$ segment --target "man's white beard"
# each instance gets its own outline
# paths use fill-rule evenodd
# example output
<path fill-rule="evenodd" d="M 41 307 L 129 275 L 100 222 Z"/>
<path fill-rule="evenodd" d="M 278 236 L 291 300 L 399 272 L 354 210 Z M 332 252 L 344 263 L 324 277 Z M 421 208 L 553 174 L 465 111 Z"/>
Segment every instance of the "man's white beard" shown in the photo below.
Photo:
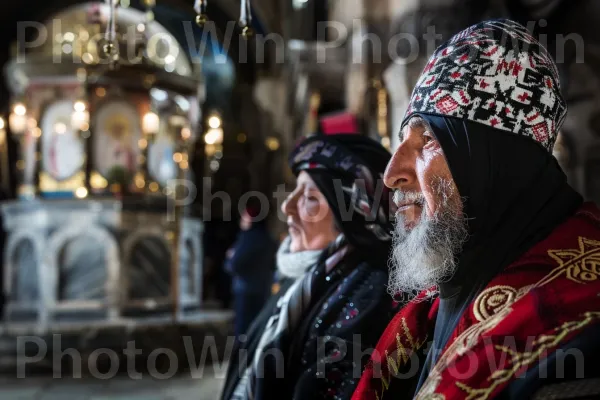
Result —
<path fill-rule="evenodd" d="M 418 224 L 408 231 L 402 214 L 398 214 L 394 233 L 392 259 L 391 257 L 388 292 L 393 295 L 403 294 L 412 297 L 423 290 L 432 289 L 428 296 L 433 296 L 437 291 L 439 285 L 447 281 L 455 274 L 457 266 L 456 257 L 460 252 L 468 236 L 468 230 L 466 220 L 462 212 L 462 204 L 453 182 L 440 179 L 435 186 L 436 193 L 440 203 L 433 218 L 427 218 L 425 199 L 421 193 L 396 193 L 397 199 L 406 196 L 423 204 L 423 212 Z"/>

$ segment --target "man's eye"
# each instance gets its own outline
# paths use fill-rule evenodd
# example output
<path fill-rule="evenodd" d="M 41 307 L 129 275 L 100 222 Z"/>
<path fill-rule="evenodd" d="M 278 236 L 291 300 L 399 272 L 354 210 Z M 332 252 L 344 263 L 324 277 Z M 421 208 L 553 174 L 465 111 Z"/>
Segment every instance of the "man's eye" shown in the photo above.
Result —
<path fill-rule="evenodd" d="M 436 140 L 432 135 L 425 133 L 424 132 L 423 137 L 426 145 Z"/>

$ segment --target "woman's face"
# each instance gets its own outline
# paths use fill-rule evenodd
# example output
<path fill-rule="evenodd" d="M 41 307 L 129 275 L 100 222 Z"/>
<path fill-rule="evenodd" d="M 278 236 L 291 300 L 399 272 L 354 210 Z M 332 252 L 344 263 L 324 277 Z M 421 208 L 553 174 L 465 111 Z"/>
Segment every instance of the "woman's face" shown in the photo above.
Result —
<path fill-rule="evenodd" d="M 318 250 L 326 248 L 336 238 L 338 234 L 335 228 L 333 214 L 325 198 L 307 172 L 303 171 L 298 176 L 297 181 L 297 185 L 293 192 L 289 195 L 282 205 L 282 211 L 287 217 L 288 230 L 291 238 L 290 252 L 295 252 L 309 250 Z"/>

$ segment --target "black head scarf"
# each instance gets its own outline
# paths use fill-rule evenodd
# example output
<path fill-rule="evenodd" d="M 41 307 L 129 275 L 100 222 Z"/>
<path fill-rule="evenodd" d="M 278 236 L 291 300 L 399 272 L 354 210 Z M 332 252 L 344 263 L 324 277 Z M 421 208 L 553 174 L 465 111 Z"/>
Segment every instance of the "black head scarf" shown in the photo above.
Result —
<path fill-rule="evenodd" d="M 574 213 L 582 202 L 582 197 L 568 185 L 566 177 L 555 158 L 539 143 L 527 137 L 502 131 L 477 123 L 461 119 L 418 113 L 429 124 L 442 148 L 454 180 L 464 201 L 464 211 L 468 219 L 470 236 L 459 256 L 457 274 L 448 282 L 441 286 L 441 296 L 457 296 L 456 305 L 446 320 L 439 333 L 440 342 L 436 347 L 440 348 L 444 346 L 466 307 L 493 277 L 546 236 L 563 221 Z"/>
<path fill-rule="evenodd" d="M 368 251 L 372 259 L 376 258 L 386 266 L 390 248 L 393 228 L 390 213 L 390 193 L 383 183 L 382 177 L 391 155 L 386 149 L 374 140 L 359 134 L 336 134 L 328 135 L 319 134 L 310 137 L 302 141 L 291 154 L 289 161 L 291 169 L 296 176 L 302 171 L 306 171 L 326 198 L 335 218 L 338 227 L 356 252 Z"/>
<path fill-rule="evenodd" d="M 560 91 L 560 81 L 556 66 L 548 52 L 521 24 L 508 20 L 494 20 L 481 22 L 458 33 L 434 52 L 423 71 L 413 91 L 402 126 L 414 115 L 419 115 L 429 123 L 443 150 L 453 178 L 464 201 L 464 211 L 468 220 L 470 236 L 458 258 L 457 275 L 441 287 L 440 311 L 434 334 L 435 348 L 443 348 L 466 307 L 491 279 L 547 235 L 581 205 L 582 199 L 567 183 L 566 177 L 551 153 L 558 131 L 566 115 L 566 103 Z"/>

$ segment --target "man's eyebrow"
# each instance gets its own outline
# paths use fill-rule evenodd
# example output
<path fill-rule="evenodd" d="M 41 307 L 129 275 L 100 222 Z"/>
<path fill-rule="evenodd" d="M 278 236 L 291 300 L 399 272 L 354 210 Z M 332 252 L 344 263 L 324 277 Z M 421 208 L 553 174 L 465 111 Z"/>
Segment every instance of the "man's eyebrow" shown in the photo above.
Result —
<path fill-rule="evenodd" d="M 404 129 L 406 128 L 403 128 L 399 130 L 398 137 L 400 143 L 403 142 L 404 136 Z"/>

